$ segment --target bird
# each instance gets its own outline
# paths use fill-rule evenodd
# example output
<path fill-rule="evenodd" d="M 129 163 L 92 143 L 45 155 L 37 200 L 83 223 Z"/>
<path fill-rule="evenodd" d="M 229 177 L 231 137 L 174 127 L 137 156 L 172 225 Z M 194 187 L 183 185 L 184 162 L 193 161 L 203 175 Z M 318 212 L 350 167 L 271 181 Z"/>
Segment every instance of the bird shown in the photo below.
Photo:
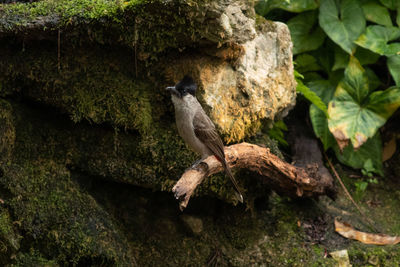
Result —
<path fill-rule="evenodd" d="M 213 122 L 207 115 L 196 97 L 197 85 L 191 76 L 185 75 L 181 81 L 174 86 L 166 87 L 166 90 L 170 92 L 175 111 L 175 118 L 178 132 L 188 146 L 197 153 L 201 155 L 201 159 L 194 164 L 194 166 L 209 156 L 213 155 L 220 161 L 224 168 L 226 174 L 230 179 L 233 184 L 238 200 L 243 204 L 243 196 L 235 179 L 225 159 L 224 145 L 219 135 Z"/>

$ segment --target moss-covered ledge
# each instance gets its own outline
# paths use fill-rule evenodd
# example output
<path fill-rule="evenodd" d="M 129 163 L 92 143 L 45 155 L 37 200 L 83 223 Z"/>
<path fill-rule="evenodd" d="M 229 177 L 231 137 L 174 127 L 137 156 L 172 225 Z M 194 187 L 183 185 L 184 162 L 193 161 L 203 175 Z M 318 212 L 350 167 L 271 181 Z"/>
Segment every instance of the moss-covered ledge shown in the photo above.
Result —
<path fill-rule="evenodd" d="M 98 0 L 94 1 L 88 0 L 43 0 L 31 3 L 0 4 L 0 38 L 14 36 L 27 40 L 40 40 L 47 39 L 54 40 L 59 32 L 67 36 L 68 41 L 78 44 L 85 40 L 106 44 L 120 44 L 134 49 L 140 59 L 157 58 L 157 54 L 171 48 L 184 49 L 202 38 L 210 43 L 227 43 L 235 39 L 243 42 L 248 36 L 240 34 L 240 29 L 236 29 L 235 36 L 227 36 L 217 24 L 204 22 L 218 18 L 214 15 L 229 5 L 231 1 L 223 1 L 216 5 L 214 1 L 204 0 L 178 0 L 174 1 L 154 0 Z M 247 16 L 255 18 L 255 13 L 251 3 L 241 0 L 236 3 L 245 11 Z"/>

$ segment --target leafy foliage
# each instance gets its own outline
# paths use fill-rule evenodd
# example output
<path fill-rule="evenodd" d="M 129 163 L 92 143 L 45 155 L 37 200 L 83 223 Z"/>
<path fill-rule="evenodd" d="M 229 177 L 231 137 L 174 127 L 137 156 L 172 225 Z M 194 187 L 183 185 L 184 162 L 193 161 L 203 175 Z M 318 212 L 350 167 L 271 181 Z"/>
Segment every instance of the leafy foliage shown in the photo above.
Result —
<path fill-rule="evenodd" d="M 355 47 L 354 41 L 364 30 L 366 22 L 363 13 L 362 9 L 358 1 L 350 0 L 342 0 L 340 6 L 337 5 L 337 1 L 333 0 L 322 0 L 321 3 L 319 17 L 319 23 L 329 37 L 346 51 L 350 54 L 352 54 Z"/>
<path fill-rule="evenodd" d="M 325 38 L 325 35 L 323 31 L 318 25 L 315 27 L 317 20 L 317 12 L 313 11 L 305 12 L 298 15 L 288 21 L 287 24 L 290 30 L 292 37 L 294 46 L 293 49 L 293 53 L 294 55 L 305 52 L 314 50 L 321 46 Z"/>
<path fill-rule="evenodd" d="M 272 12 L 276 19 L 276 14 L 280 14 L 282 20 L 288 24 L 294 45 L 295 69 L 303 75 L 295 74 L 298 84 L 297 91 L 302 93 L 310 102 L 310 117 L 316 136 L 321 139 L 325 150 L 332 149 L 341 162 L 354 168 L 362 169 L 366 174 L 376 173 L 382 175 L 382 144 L 378 130 L 396 110 L 400 105 L 400 1 L 394 0 L 321 0 L 318 7 L 313 6 L 309 0 L 285 1 L 265 1 L 259 1 L 256 11 L 267 18 L 273 9 L 286 10 L 279 12 Z M 324 107 L 328 106 L 327 113 Z"/>
<path fill-rule="evenodd" d="M 328 116 L 327 110 L 327 106 L 316 93 L 306 86 L 303 83 L 301 79 L 304 78 L 303 76 L 296 71 L 295 72 L 295 76 L 297 84 L 296 90 L 304 95 L 305 98 L 307 99 L 319 109 L 327 116 Z"/>
<path fill-rule="evenodd" d="M 362 47 L 366 48 L 378 54 L 383 55 L 396 55 L 400 50 L 400 43 L 393 43 L 389 44 L 387 43 L 400 38 L 400 27 L 387 27 L 376 25 L 367 27 L 366 32 L 359 36 L 355 43 Z"/>
<path fill-rule="evenodd" d="M 353 146 L 357 149 L 369 138 L 375 135 L 378 129 L 385 123 L 387 119 L 400 105 L 400 89 L 396 88 L 388 89 L 384 91 L 377 91 L 370 93 L 368 80 L 368 76 L 355 57 L 351 57 L 349 65 L 346 69 L 344 78 L 339 84 L 332 100 L 330 101 L 328 111 L 329 116 L 328 123 L 329 128 L 335 137 L 341 149 L 351 140 Z"/>
<path fill-rule="evenodd" d="M 292 12 L 303 12 L 308 10 L 312 10 L 318 8 L 318 3 L 314 0 L 262 0 L 257 3 L 256 7 L 258 14 L 259 14 L 263 16 L 267 15 L 270 11 L 276 8 L 277 8 Z"/>

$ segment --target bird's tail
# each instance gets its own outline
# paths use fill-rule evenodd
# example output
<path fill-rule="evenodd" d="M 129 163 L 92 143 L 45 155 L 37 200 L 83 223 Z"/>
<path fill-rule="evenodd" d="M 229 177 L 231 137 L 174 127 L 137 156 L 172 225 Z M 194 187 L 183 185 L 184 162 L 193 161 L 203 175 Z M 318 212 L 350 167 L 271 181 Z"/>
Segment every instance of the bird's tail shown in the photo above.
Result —
<path fill-rule="evenodd" d="M 243 196 L 240 190 L 237 182 L 232 173 L 230 168 L 228 167 L 226 162 L 223 162 L 223 166 L 227 175 L 230 179 L 234 186 L 235 190 L 237 194 L 238 199 L 242 204 L 243 202 Z"/>

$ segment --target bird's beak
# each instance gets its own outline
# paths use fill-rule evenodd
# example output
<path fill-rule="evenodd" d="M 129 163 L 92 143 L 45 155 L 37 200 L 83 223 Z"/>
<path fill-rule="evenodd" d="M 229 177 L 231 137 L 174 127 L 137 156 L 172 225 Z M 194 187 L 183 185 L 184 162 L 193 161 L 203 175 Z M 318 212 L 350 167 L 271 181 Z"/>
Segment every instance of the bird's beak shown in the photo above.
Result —
<path fill-rule="evenodd" d="M 180 97 L 180 93 L 176 90 L 175 86 L 169 86 L 171 87 L 166 87 L 165 91 L 166 90 L 170 92 L 170 93 L 175 95 L 179 97 Z"/>

